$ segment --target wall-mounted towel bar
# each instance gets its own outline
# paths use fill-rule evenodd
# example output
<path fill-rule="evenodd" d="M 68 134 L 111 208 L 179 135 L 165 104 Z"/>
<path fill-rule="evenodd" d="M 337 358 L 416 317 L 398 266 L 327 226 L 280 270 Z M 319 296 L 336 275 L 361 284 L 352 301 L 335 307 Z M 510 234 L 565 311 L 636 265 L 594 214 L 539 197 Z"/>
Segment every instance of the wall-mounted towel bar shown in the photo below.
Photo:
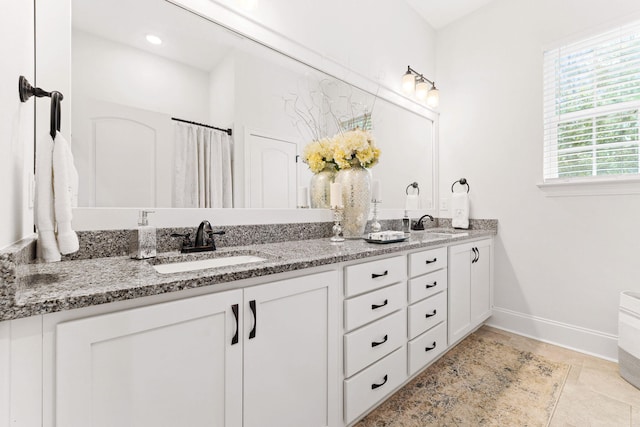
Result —
<path fill-rule="evenodd" d="M 19 97 L 21 102 L 25 102 L 33 96 L 40 97 L 51 97 L 50 134 L 54 140 L 57 131 L 60 131 L 61 117 L 61 107 L 60 103 L 64 98 L 62 93 L 55 91 L 48 92 L 40 88 L 32 86 L 24 76 L 19 76 Z"/>
<path fill-rule="evenodd" d="M 467 187 L 467 193 L 469 193 L 470 189 L 470 187 L 466 179 L 467 178 L 461 178 L 460 180 L 456 181 L 453 182 L 451 188 L 451 192 L 454 192 L 454 187 L 456 183 L 459 183 L 461 185 L 466 185 Z"/>

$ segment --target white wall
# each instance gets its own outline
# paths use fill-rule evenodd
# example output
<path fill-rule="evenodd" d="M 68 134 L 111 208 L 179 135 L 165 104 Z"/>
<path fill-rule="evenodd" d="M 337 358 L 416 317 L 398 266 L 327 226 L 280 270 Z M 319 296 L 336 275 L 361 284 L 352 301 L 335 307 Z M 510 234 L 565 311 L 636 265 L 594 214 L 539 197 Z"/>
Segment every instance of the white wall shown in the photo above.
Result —
<path fill-rule="evenodd" d="M 640 3 L 626 0 L 498 0 L 475 13 L 439 31 L 437 38 L 437 79 L 442 92 L 440 130 L 440 187 L 442 197 L 450 194 L 451 182 L 465 176 L 471 185 L 472 217 L 500 219 L 495 251 L 495 312 L 492 322 L 498 326 L 611 358 L 616 358 L 617 313 L 619 292 L 625 289 L 640 290 L 640 230 L 637 220 L 640 209 L 640 195 L 549 197 L 535 185 L 542 181 L 542 54 L 544 45 L 640 12 Z"/>
<path fill-rule="evenodd" d="M 74 29 L 72 40 L 72 88 L 74 97 L 82 96 L 166 114 L 187 120 L 205 122 L 209 119 L 209 93 L 206 89 L 209 84 L 209 76 L 208 72 L 138 49 L 81 31 Z"/>
<path fill-rule="evenodd" d="M 234 92 L 235 84 L 235 79 L 234 75 L 235 69 L 235 64 L 234 55 L 230 53 L 223 58 L 209 74 L 209 117 L 207 123 L 212 123 L 219 127 L 232 127 L 234 120 L 233 113 L 234 115 L 235 96 Z"/>
<path fill-rule="evenodd" d="M 435 31 L 404 1 L 372 0 L 334 0 L 312 1 L 271 0 L 261 2 L 256 10 L 249 12 L 240 8 L 238 0 L 211 0 L 233 9 L 266 27 L 358 73 L 400 92 L 400 77 L 408 65 L 431 77 L 435 72 Z"/>
<path fill-rule="evenodd" d="M 0 249 L 5 247 L 31 233 L 33 225 L 32 214 L 28 200 L 30 180 L 33 170 L 33 139 L 34 97 L 24 104 L 19 101 L 17 88 L 19 75 L 25 75 L 34 85 L 33 34 L 33 2 L 3 2 L 0 6 L 0 36 L 0 56 L 2 63 L 0 72 Z"/>

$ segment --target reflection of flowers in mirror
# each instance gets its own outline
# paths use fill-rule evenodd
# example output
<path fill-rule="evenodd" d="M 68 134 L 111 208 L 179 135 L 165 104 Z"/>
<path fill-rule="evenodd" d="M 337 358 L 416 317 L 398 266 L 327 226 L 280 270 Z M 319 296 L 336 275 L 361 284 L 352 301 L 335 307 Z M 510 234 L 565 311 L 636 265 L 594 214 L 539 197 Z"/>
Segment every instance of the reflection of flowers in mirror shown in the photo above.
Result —
<path fill-rule="evenodd" d="M 358 165 L 367 168 L 371 168 L 377 164 L 380 156 L 380 150 L 376 145 L 374 139 L 369 131 L 358 128 L 352 130 L 339 133 L 331 138 L 323 138 L 318 141 L 314 141 L 306 145 L 303 152 L 303 161 L 308 164 L 309 168 L 313 173 L 317 173 L 323 170 L 328 166 L 333 166 L 337 169 L 349 169 L 354 165 Z"/>
<path fill-rule="evenodd" d="M 317 141 L 314 141 L 306 145 L 303 152 L 303 162 L 307 164 L 313 173 L 317 173 L 325 169 L 326 166 L 332 166 L 337 169 L 337 166 L 333 160 L 334 142 L 329 138 L 323 138 Z"/>

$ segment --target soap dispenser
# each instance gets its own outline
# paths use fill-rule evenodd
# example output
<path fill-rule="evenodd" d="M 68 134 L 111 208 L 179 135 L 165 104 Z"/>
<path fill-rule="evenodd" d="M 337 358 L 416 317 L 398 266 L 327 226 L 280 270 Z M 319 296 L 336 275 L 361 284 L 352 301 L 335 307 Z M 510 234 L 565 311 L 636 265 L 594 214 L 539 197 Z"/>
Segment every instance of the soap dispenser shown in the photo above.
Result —
<path fill-rule="evenodd" d="M 406 234 L 404 235 L 409 235 L 411 230 L 410 225 L 411 222 L 406 209 L 404 212 L 404 216 L 402 219 L 402 231 Z"/>
<path fill-rule="evenodd" d="M 152 226 L 149 226 L 148 218 L 148 214 L 153 213 L 155 211 L 143 210 L 139 211 L 138 227 L 131 232 L 129 246 L 130 257 L 136 259 L 144 259 L 151 258 L 156 256 L 156 228 Z"/>

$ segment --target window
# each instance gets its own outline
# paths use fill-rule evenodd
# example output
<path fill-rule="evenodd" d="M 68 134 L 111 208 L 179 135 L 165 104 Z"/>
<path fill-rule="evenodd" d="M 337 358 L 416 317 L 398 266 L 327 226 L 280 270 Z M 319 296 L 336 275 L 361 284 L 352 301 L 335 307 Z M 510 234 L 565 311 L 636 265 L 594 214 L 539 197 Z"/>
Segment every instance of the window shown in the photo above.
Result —
<path fill-rule="evenodd" d="M 579 180 L 585 177 L 600 178 L 640 175 L 640 21 L 605 33 L 545 52 L 544 58 L 544 183 L 556 180 Z"/>
<path fill-rule="evenodd" d="M 340 126 L 343 131 L 353 130 L 354 129 L 359 128 L 363 130 L 371 130 L 373 129 L 372 125 L 371 114 L 367 112 L 357 117 L 351 119 L 345 120 L 340 122 Z"/>

